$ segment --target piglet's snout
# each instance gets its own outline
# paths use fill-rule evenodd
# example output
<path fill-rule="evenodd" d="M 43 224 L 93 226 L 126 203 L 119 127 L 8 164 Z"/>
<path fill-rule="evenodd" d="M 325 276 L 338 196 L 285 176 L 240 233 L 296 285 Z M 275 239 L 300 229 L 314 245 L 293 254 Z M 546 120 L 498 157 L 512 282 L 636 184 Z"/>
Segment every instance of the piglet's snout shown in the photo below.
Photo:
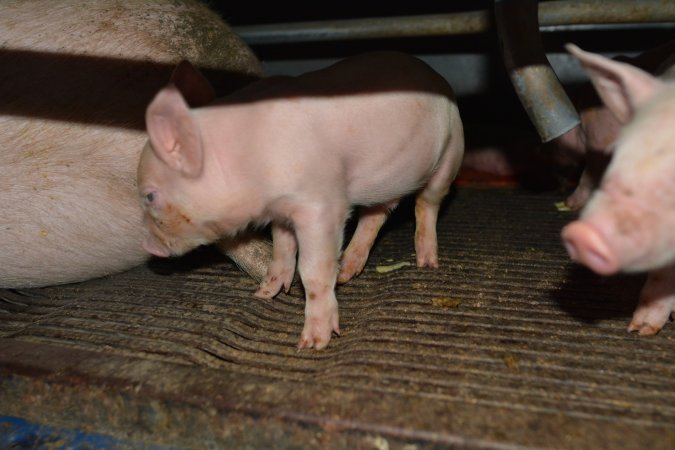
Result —
<path fill-rule="evenodd" d="M 143 241 L 142 245 L 145 250 L 152 255 L 159 257 L 167 257 L 171 256 L 169 249 L 153 236 L 146 236 Z"/>
<path fill-rule="evenodd" d="M 620 265 L 617 255 L 614 251 L 608 244 L 606 240 L 598 230 L 590 224 L 580 221 L 574 221 L 562 229 L 562 239 L 568 253 L 572 259 L 588 267 L 595 272 L 601 275 L 611 275 L 619 271 Z"/>

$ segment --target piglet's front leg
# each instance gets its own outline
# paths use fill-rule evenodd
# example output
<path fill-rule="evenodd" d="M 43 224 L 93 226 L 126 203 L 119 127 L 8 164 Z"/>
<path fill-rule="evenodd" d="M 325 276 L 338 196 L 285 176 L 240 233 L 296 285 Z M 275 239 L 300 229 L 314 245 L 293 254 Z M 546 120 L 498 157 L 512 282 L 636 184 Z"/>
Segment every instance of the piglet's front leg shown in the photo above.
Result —
<path fill-rule="evenodd" d="M 628 331 L 636 331 L 641 335 L 653 335 L 658 333 L 672 315 L 675 315 L 675 265 L 653 271 L 648 274 L 647 280 L 641 292 L 638 306 L 634 313 L 631 323 L 629 324 Z"/>
<path fill-rule="evenodd" d="M 272 227 L 273 248 L 272 255 L 272 260 L 268 267 L 267 272 L 254 296 L 265 299 L 270 299 L 279 293 L 282 287 L 287 294 L 290 289 L 295 271 L 297 247 L 295 235 L 291 229 L 284 225 L 274 223 Z"/>
<path fill-rule="evenodd" d="M 299 248 L 298 267 L 305 292 L 305 322 L 297 348 L 314 348 L 318 350 L 327 347 L 333 333 L 340 334 L 339 326 L 338 305 L 335 294 L 335 289 L 338 267 L 338 258 L 344 221 L 346 216 L 346 211 L 327 208 L 316 208 L 315 210 L 303 212 L 295 225 L 296 234 Z"/>

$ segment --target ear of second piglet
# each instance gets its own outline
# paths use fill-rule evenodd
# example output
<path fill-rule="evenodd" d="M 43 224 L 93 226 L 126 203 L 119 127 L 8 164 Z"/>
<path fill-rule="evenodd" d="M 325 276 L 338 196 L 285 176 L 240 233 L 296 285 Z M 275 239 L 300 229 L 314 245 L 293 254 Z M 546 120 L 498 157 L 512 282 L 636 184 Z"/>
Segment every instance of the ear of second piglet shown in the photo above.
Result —
<path fill-rule="evenodd" d="M 567 44 L 565 48 L 578 59 L 588 74 L 597 92 L 605 104 L 620 122 L 625 123 L 631 120 L 637 108 L 657 95 L 663 85 L 661 81 L 650 74 L 632 65 L 610 59 L 600 55 L 584 51 L 572 44 Z"/>

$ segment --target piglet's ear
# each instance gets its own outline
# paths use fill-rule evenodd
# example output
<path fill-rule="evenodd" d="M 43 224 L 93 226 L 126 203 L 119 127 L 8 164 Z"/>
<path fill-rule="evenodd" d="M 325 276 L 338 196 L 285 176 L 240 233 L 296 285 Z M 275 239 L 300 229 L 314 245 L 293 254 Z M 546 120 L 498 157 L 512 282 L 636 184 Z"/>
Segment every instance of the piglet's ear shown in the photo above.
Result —
<path fill-rule="evenodd" d="M 215 98 L 215 90 L 206 78 L 187 60 L 183 60 L 175 68 L 171 77 L 171 81 L 180 91 L 190 107 L 197 107 L 206 105 L 212 102 Z"/>
<path fill-rule="evenodd" d="M 172 169 L 189 178 L 194 178 L 201 174 L 203 163 L 203 150 L 198 127 L 188 106 L 178 90 L 173 85 L 169 85 L 158 93 L 148 107 L 146 114 L 146 125 L 152 150 L 159 159 Z"/>
<path fill-rule="evenodd" d="M 663 87 L 663 82 L 644 71 L 634 66 L 609 59 L 600 55 L 584 51 L 572 44 L 567 44 L 566 49 L 578 59 L 588 74 L 596 90 L 604 103 L 622 124 L 628 122 L 633 116 L 637 108 L 654 97 Z"/>

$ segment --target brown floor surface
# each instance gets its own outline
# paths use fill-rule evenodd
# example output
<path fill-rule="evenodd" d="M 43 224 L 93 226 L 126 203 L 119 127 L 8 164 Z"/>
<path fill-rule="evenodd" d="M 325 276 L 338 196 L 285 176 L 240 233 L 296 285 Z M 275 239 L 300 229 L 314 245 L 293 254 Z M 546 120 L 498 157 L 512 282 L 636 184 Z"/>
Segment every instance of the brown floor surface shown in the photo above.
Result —
<path fill-rule="evenodd" d="M 155 444 L 197 448 L 546 448 L 675 448 L 675 324 L 669 323 L 656 337 L 639 337 L 625 331 L 644 278 L 640 276 L 601 278 L 569 262 L 559 239 L 560 228 L 575 216 L 554 207 L 562 193 L 535 193 L 515 188 L 458 188 L 442 211 L 439 227 L 440 270 L 414 268 L 412 206 L 403 204 L 380 236 L 363 275 L 338 289 L 342 334 L 322 352 L 295 349 L 304 318 L 301 287 L 268 302 L 252 298 L 255 284 L 228 261 L 206 249 L 175 261 L 155 261 L 126 273 L 75 285 L 0 293 L 0 415 L 15 415 L 47 424 L 74 427 Z M 406 264 L 396 270 L 380 272 L 399 263 Z"/>

